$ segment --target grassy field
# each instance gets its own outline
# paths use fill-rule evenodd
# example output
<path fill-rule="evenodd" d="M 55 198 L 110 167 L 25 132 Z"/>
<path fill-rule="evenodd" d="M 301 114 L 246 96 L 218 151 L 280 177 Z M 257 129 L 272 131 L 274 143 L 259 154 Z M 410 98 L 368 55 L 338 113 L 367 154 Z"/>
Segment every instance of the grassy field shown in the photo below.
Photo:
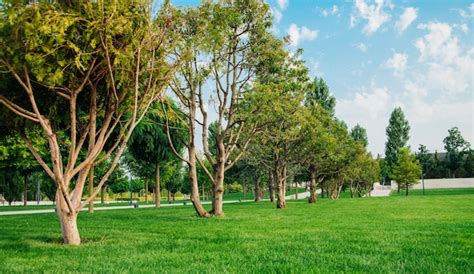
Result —
<path fill-rule="evenodd" d="M 429 195 L 459 195 L 470 194 L 474 194 L 474 188 L 448 188 L 444 189 L 425 189 L 425 193 L 423 194 L 423 190 L 417 189 L 413 190 L 409 190 L 409 196 L 412 195 L 416 196 L 423 195 L 428 196 Z M 397 191 L 392 191 L 391 194 L 392 196 L 405 195 L 405 190 L 401 189 L 399 194 Z"/>
<path fill-rule="evenodd" d="M 290 201 L 286 210 L 278 210 L 270 202 L 229 204 L 225 206 L 226 217 L 205 219 L 196 218 L 191 207 L 110 211 L 99 211 L 93 214 L 81 213 L 79 219 L 79 225 L 84 244 L 78 247 L 70 247 L 60 244 L 59 224 L 54 214 L 15 216 L 0 216 L 0 273 L 20 271 L 33 272 L 62 272 L 66 271 L 99 272 L 283 272 L 385 272 L 474 273 L 474 196 L 470 190 L 464 194 L 454 195 L 396 196 L 376 198 L 342 199 L 335 201 L 323 199 L 313 206 L 303 201 Z"/>

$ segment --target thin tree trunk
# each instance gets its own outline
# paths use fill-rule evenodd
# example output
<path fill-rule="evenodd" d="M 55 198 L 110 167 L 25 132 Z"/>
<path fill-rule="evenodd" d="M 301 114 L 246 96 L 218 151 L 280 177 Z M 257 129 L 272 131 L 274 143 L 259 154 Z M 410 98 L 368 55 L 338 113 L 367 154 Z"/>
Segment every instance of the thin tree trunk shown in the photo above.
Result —
<path fill-rule="evenodd" d="M 254 200 L 255 202 L 259 202 L 261 198 L 260 181 L 260 177 L 256 177 L 258 178 L 255 181 L 255 192 L 254 196 L 255 194 Z"/>
<path fill-rule="evenodd" d="M 324 198 L 324 183 L 321 183 L 320 190 L 321 188 L 321 198 Z"/>
<path fill-rule="evenodd" d="M 408 196 L 409 188 L 409 184 L 407 183 L 405 184 L 406 188 L 406 196 Z"/>
<path fill-rule="evenodd" d="M 168 203 L 171 203 L 171 192 L 169 188 L 167 190 L 167 197 Z"/>
<path fill-rule="evenodd" d="M 148 185 L 148 177 L 145 177 L 145 203 L 148 203 L 148 192 L 149 194 Z"/>
<path fill-rule="evenodd" d="M 295 199 L 298 200 L 298 183 L 297 182 L 293 183 L 295 184 Z"/>
<path fill-rule="evenodd" d="M 155 176 L 155 188 L 154 192 L 155 196 L 155 208 L 160 208 L 160 200 L 161 196 L 160 189 L 160 166 L 159 162 L 156 163 Z"/>
<path fill-rule="evenodd" d="M 102 186 L 101 189 L 101 194 L 100 192 L 101 198 L 101 204 L 104 204 L 104 197 L 105 199 L 104 194 L 105 196 L 104 192 L 105 186 Z"/>
<path fill-rule="evenodd" d="M 268 186 L 269 190 L 270 202 L 275 202 L 275 193 L 274 189 L 275 183 L 275 179 L 274 175 L 272 171 L 270 171 L 269 174 L 269 182 Z"/>
<path fill-rule="evenodd" d="M 89 171 L 89 189 L 88 187 L 89 192 L 89 196 L 91 196 L 93 194 L 94 180 L 94 165 L 92 164 Z M 88 211 L 89 213 L 93 213 L 94 211 L 94 200 L 91 200 L 88 204 Z"/>
<path fill-rule="evenodd" d="M 25 175 L 24 178 L 24 186 L 23 201 L 24 199 L 23 204 L 25 206 L 27 206 L 27 202 L 28 196 L 27 198 L 28 186 L 28 182 L 27 175 Z"/>
<path fill-rule="evenodd" d="M 310 190 L 310 194 L 309 203 L 316 203 L 317 201 L 316 186 L 317 188 L 317 180 L 315 172 L 311 172 Z"/>

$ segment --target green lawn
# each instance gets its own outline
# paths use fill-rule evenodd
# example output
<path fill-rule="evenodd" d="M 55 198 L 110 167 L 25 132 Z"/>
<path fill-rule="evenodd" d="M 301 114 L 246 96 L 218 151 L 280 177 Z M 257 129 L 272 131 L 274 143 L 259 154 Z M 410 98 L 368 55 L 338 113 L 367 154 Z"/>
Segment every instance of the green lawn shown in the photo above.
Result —
<path fill-rule="evenodd" d="M 196 218 L 191 207 L 99 211 L 93 214 L 80 213 L 79 224 L 84 244 L 78 247 L 60 245 L 59 224 L 54 214 L 15 216 L 0 216 L 0 272 L 65 272 L 69 271 L 96 272 L 258 272 L 385 272 L 474 273 L 474 196 L 470 190 L 463 195 L 394 196 L 382 198 L 341 199 L 336 201 L 323 199 L 313 206 L 303 201 L 290 201 L 286 210 L 277 210 L 270 202 L 229 204 L 225 206 L 226 217 L 205 219 Z"/>
<path fill-rule="evenodd" d="M 422 195 L 428 196 L 429 195 L 457 195 L 470 194 L 474 194 L 474 188 L 448 188 L 444 189 L 425 189 L 425 191 L 423 195 L 423 190 L 415 189 L 417 190 L 409 190 L 409 194 L 407 195 L 413 195 L 417 196 Z M 399 194 L 396 190 L 391 192 L 391 195 L 394 196 L 400 195 L 404 196 L 405 194 L 405 190 L 401 189 Z"/>

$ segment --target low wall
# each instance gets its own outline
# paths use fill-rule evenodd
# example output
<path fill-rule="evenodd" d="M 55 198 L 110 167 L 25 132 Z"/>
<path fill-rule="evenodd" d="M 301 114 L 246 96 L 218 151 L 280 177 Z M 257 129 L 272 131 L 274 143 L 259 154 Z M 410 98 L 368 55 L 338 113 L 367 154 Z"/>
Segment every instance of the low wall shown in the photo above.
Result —
<path fill-rule="evenodd" d="M 424 180 L 424 188 L 427 189 L 451 188 L 474 188 L 474 178 L 455 178 L 451 179 L 426 179 Z M 420 179 L 418 184 L 413 185 L 412 189 L 422 189 L 423 187 L 421 180 Z M 396 191 L 397 187 L 397 183 L 393 181 L 391 183 L 391 189 Z"/>

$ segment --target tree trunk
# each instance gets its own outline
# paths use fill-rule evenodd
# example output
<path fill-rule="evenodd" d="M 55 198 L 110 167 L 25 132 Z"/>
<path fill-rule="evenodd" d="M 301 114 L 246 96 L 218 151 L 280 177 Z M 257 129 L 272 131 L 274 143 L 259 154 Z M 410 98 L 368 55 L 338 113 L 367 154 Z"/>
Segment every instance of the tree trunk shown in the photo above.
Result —
<path fill-rule="evenodd" d="M 277 208 L 286 208 L 286 198 L 285 200 L 286 192 L 286 166 L 282 168 L 280 169 L 282 170 L 277 171 Z"/>
<path fill-rule="evenodd" d="M 217 154 L 216 158 L 216 162 L 213 169 L 214 170 L 212 204 L 212 214 L 217 217 L 224 216 L 223 205 L 223 201 L 224 183 L 226 155 L 226 151 L 223 137 L 218 135 L 216 138 Z M 245 190 L 244 193 L 245 196 Z"/>
<path fill-rule="evenodd" d="M 101 189 L 101 194 L 100 192 L 101 198 L 101 204 L 104 204 L 104 200 L 105 196 L 104 198 L 104 192 L 105 186 L 102 186 Z"/>
<path fill-rule="evenodd" d="M 155 208 L 160 208 L 160 200 L 161 196 L 160 189 L 160 166 L 159 162 L 156 163 L 155 176 L 155 188 L 154 192 L 155 198 Z"/>
<path fill-rule="evenodd" d="M 193 204 L 195 210 L 199 217 L 209 217 L 209 213 L 205 210 L 201 203 L 199 195 L 199 189 L 197 177 L 196 164 L 196 152 L 193 144 L 192 142 L 188 149 L 189 159 L 188 167 L 189 169 L 189 180 L 191 188 L 191 200 Z"/>
<path fill-rule="evenodd" d="M 146 177 L 145 180 L 145 203 L 148 203 L 148 192 L 149 194 L 148 187 L 148 177 Z"/>
<path fill-rule="evenodd" d="M 310 190 L 310 194 L 309 203 L 316 203 L 317 199 L 316 189 L 317 185 L 317 180 L 315 172 L 311 172 Z"/>
<path fill-rule="evenodd" d="M 24 177 L 24 186 L 23 201 L 24 199 L 23 204 L 25 206 L 27 206 L 27 202 L 28 196 L 27 198 L 28 186 L 28 179 L 26 174 Z"/>
<path fill-rule="evenodd" d="M 409 184 L 407 183 L 405 184 L 406 190 L 406 196 L 408 196 L 409 188 Z"/>
<path fill-rule="evenodd" d="M 167 190 L 167 197 L 168 203 L 171 203 L 171 192 L 169 188 Z"/>
<path fill-rule="evenodd" d="M 71 245 L 80 245 L 81 241 L 80 236 L 77 225 L 77 212 L 70 213 L 68 208 L 63 197 L 58 191 L 56 195 L 56 205 L 57 213 L 59 218 L 63 239 L 64 244 Z"/>
<path fill-rule="evenodd" d="M 295 184 L 295 199 L 298 200 L 298 183 L 297 182 L 293 183 Z"/>
<path fill-rule="evenodd" d="M 274 175 L 272 171 L 270 171 L 269 174 L 269 182 L 268 186 L 269 190 L 269 194 L 270 202 L 275 202 L 275 190 L 274 192 L 275 180 Z"/>
<path fill-rule="evenodd" d="M 93 194 L 94 180 L 94 165 L 92 164 L 89 171 L 89 189 L 88 187 L 89 192 L 89 196 L 91 196 Z M 93 213 L 94 211 L 94 200 L 92 199 L 88 204 L 88 211 L 89 213 Z"/>
<path fill-rule="evenodd" d="M 260 177 L 256 177 L 258 178 L 255 181 L 255 192 L 254 196 L 255 194 L 254 200 L 255 202 L 259 202 L 261 198 L 260 181 Z"/>
<path fill-rule="evenodd" d="M 321 198 L 324 198 L 324 183 L 321 183 L 320 190 L 321 188 Z"/>
<path fill-rule="evenodd" d="M 397 192 L 400 193 L 400 185 L 397 181 Z"/>

